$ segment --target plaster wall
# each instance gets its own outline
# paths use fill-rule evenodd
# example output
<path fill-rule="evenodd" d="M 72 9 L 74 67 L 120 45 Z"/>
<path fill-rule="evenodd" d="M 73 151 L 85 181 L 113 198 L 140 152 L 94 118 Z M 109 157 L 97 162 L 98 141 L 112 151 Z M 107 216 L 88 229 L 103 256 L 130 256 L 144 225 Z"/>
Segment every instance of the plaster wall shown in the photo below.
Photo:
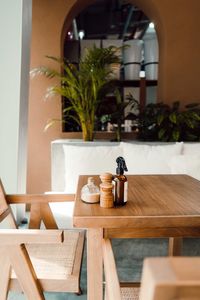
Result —
<path fill-rule="evenodd" d="M 48 119 L 61 117 L 61 105 L 60 99 L 54 99 L 45 100 L 45 91 L 53 82 L 39 76 L 30 80 L 29 111 L 28 140 L 28 158 L 27 181 L 27 189 L 29 193 L 38 192 L 38 193 L 50 190 L 50 142 L 60 136 L 61 132 L 61 125 L 59 124 L 46 132 L 43 131 Z M 33 0 L 32 15 L 32 30 L 31 53 L 31 69 L 42 65 L 51 66 L 51 62 L 44 56 L 49 55 L 60 57 L 61 51 L 60 53 L 61 34 L 66 15 L 70 11 L 73 1 L 59 0 Z"/>
<path fill-rule="evenodd" d="M 192 101 L 200 101 L 200 86 L 198 81 L 200 77 L 200 65 L 199 61 L 200 45 L 199 33 L 200 23 L 199 13 L 200 9 L 200 0 L 191 0 L 188 7 L 188 0 L 133 0 L 132 3 L 140 6 L 156 25 L 159 43 L 159 55 L 160 59 L 159 70 L 158 93 L 158 100 L 170 103 L 176 100 L 180 100 L 182 105 Z M 43 130 L 47 120 L 51 118 L 60 118 L 61 112 L 61 107 L 59 99 L 52 99 L 44 102 L 45 89 L 53 83 L 42 77 L 38 77 L 30 81 L 29 114 L 29 137 L 28 160 L 28 192 L 42 192 L 50 190 L 50 142 L 55 139 L 63 137 L 60 125 L 56 126 L 45 133 Z M 51 65 L 44 57 L 46 55 L 61 56 L 61 46 L 60 48 L 62 29 L 64 22 L 69 25 L 74 15 L 79 12 L 87 4 L 95 1 L 90 0 L 33 0 L 33 26 L 31 50 L 31 68 L 43 65 Z"/>
<path fill-rule="evenodd" d="M 172 2 L 167 0 L 152 0 L 155 4 L 159 14 L 161 22 L 161 32 L 159 32 L 160 44 L 160 53 L 159 86 L 158 99 L 163 102 L 170 103 L 177 100 L 181 101 L 182 105 L 195 101 L 200 103 L 200 88 L 199 84 L 200 72 L 200 62 L 199 58 L 200 48 L 200 40 L 198 30 L 200 23 L 199 13 L 200 9 L 200 1 L 196 0 L 191 0 L 189 6 L 187 0 L 177 0 Z"/>

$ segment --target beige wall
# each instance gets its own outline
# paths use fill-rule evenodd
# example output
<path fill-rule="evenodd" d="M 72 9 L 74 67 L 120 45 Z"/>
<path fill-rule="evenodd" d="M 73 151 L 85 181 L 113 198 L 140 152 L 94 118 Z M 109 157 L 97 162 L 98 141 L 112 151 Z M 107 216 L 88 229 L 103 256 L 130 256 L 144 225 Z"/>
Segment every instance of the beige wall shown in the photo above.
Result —
<path fill-rule="evenodd" d="M 160 59 L 159 72 L 158 100 L 170 103 L 175 100 L 179 100 L 184 104 L 196 100 L 200 102 L 200 87 L 199 83 L 200 73 L 200 64 L 199 60 L 200 46 L 199 32 L 200 24 L 199 12 L 200 10 L 200 0 L 191 0 L 188 6 L 188 0 L 133 0 L 132 3 L 140 6 L 149 17 L 155 22 L 159 40 Z M 51 118 L 59 118 L 61 113 L 61 107 L 59 99 L 52 99 L 44 102 L 45 89 L 53 82 L 42 77 L 38 77 L 31 80 L 30 85 L 29 110 L 29 131 L 28 154 L 28 192 L 42 192 L 50 190 L 50 141 L 64 136 L 61 132 L 60 125 L 51 129 L 44 133 L 43 130 L 47 120 Z M 31 55 L 31 68 L 42 65 L 49 65 L 49 61 L 43 57 L 46 55 L 60 56 L 61 52 L 60 46 L 62 29 L 64 22 L 70 25 L 73 15 L 80 11 L 86 4 L 94 2 L 94 0 L 33 0 L 33 21 Z"/>
<path fill-rule="evenodd" d="M 60 124 L 51 130 L 44 132 L 45 125 L 48 119 L 53 118 L 60 118 L 61 114 L 60 99 L 50 99 L 46 101 L 44 99 L 45 92 L 47 87 L 52 84 L 52 81 L 39 76 L 30 80 L 29 114 L 28 143 L 28 160 L 27 183 L 27 188 L 28 192 L 42 192 L 50 190 L 50 141 L 58 138 L 61 131 Z M 44 57 L 47 55 L 60 56 L 60 38 L 63 24 L 67 13 L 71 7 L 72 1 L 60 0 L 33 0 L 32 34 L 31 57 L 31 69 L 43 65 L 50 65 L 48 60 Z"/>

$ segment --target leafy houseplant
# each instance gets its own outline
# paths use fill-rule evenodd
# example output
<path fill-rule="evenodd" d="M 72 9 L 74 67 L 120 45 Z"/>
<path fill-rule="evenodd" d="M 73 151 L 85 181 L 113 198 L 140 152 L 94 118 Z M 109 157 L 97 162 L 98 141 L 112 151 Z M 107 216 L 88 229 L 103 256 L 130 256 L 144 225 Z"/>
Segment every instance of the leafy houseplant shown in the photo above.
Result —
<path fill-rule="evenodd" d="M 112 80 L 112 74 L 111 65 L 120 62 L 119 58 L 117 54 L 118 48 L 111 46 L 107 48 L 100 48 L 94 47 L 88 50 L 86 56 L 80 62 L 78 68 L 66 61 L 62 61 L 56 57 L 46 56 L 50 59 L 60 64 L 61 72 L 45 67 L 40 67 L 31 71 L 32 75 L 42 74 L 49 78 L 57 77 L 60 81 L 60 85 L 56 85 L 47 89 L 47 98 L 51 95 L 58 94 L 68 99 L 68 106 L 63 111 L 66 118 L 75 120 L 80 126 L 82 130 L 83 138 L 85 141 L 89 141 L 93 140 L 93 136 L 95 116 L 96 111 L 101 100 L 107 91 L 110 83 Z M 52 125 L 57 120 L 52 120 L 47 124 L 47 128 Z"/>
<path fill-rule="evenodd" d="M 116 101 L 115 104 L 115 108 L 114 112 L 110 114 L 110 119 L 111 123 L 115 123 L 117 124 L 116 133 L 116 141 L 121 141 L 121 135 L 122 125 L 125 119 L 126 119 L 125 112 L 126 108 L 129 107 L 129 110 L 135 109 L 137 110 L 139 105 L 137 100 L 135 100 L 131 94 L 127 95 L 126 100 L 127 101 L 123 101 L 121 94 L 117 88 L 115 91 L 115 97 Z"/>
<path fill-rule="evenodd" d="M 168 142 L 185 141 L 200 141 L 200 103 L 195 103 L 186 105 L 184 110 L 180 110 L 180 104 L 178 101 L 173 103 L 171 107 L 168 105 L 163 103 L 151 104 L 147 105 L 144 110 L 138 117 L 139 131 L 139 138 L 143 140 L 156 140 Z"/>

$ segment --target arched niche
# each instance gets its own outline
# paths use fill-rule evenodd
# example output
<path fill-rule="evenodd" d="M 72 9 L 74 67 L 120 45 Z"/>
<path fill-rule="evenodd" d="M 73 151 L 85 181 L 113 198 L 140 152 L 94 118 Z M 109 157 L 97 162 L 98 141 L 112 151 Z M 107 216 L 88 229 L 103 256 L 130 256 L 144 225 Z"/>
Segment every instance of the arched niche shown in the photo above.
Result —
<path fill-rule="evenodd" d="M 78 15 L 85 9 L 89 6 L 96 3 L 95 2 L 94 0 L 89 0 L 87 1 L 83 1 L 80 3 L 76 2 L 68 13 L 65 19 L 65 21 L 63 25 L 61 36 L 61 57 L 65 56 L 63 52 L 64 46 L 64 40 L 71 25 L 74 18 Z M 156 34 L 158 41 L 158 45 L 159 43 L 159 34 L 161 26 L 159 15 L 157 11 L 156 7 L 152 1 L 151 1 L 132 0 L 134 1 L 129 1 L 129 4 L 132 5 L 136 6 L 143 11 L 148 18 L 156 24 L 155 28 Z M 143 98 L 149 98 L 151 99 L 147 99 L 151 102 L 156 102 L 157 100 L 157 85 L 157 79 L 155 84 L 154 82 L 152 86 L 153 87 L 148 88 L 148 96 L 146 97 L 143 92 L 140 94 L 144 94 Z M 139 100 L 140 96 L 136 96 L 139 95 L 139 91 L 136 91 L 136 94 L 137 95 L 133 95 L 135 98 Z M 147 89 L 145 89 L 145 94 L 147 93 Z M 139 89 L 137 88 L 134 89 L 137 90 Z M 64 124 L 63 129 L 65 126 Z"/>
<path fill-rule="evenodd" d="M 159 45 L 159 57 L 163 56 L 162 55 L 162 44 L 163 40 L 162 37 L 164 33 L 163 31 L 162 20 L 160 17 L 160 14 L 155 0 L 130 0 L 129 3 L 133 5 L 138 6 L 153 23 L 154 23 Z M 68 12 L 64 21 L 61 34 L 61 57 L 63 54 L 64 38 L 74 18 L 83 10 L 88 6 L 95 3 L 95 0 L 85 0 L 83 1 L 76 1 Z"/>

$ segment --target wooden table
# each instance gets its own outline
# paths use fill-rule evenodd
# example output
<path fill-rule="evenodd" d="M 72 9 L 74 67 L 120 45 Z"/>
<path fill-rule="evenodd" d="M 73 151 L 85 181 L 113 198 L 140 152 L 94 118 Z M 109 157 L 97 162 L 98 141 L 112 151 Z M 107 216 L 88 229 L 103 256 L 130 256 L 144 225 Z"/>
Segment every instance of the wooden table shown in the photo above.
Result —
<path fill-rule="evenodd" d="M 102 300 L 103 296 L 102 287 L 102 275 L 103 271 L 102 264 L 102 238 L 107 237 L 114 238 L 119 237 L 123 238 L 170 237 L 169 250 L 171 255 L 175 255 L 179 254 L 181 237 L 195 237 L 200 236 L 200 181 L 186 175 L 128 175 L 128 201 L 125 207 L 107 209 L 102 208 L 97 204 L 87 204 L 81 201 L 80 196 L 80 191 L 83 185 L 86 184 L 88 176 L 80 176 L 77 191 L 73 219 L 74 226 L 80 228 L 87 228 L 87 261 L 88 283 L 88 300 Z M 96 176 L 96 181 L 100 183 L 98 176 Z"/>

